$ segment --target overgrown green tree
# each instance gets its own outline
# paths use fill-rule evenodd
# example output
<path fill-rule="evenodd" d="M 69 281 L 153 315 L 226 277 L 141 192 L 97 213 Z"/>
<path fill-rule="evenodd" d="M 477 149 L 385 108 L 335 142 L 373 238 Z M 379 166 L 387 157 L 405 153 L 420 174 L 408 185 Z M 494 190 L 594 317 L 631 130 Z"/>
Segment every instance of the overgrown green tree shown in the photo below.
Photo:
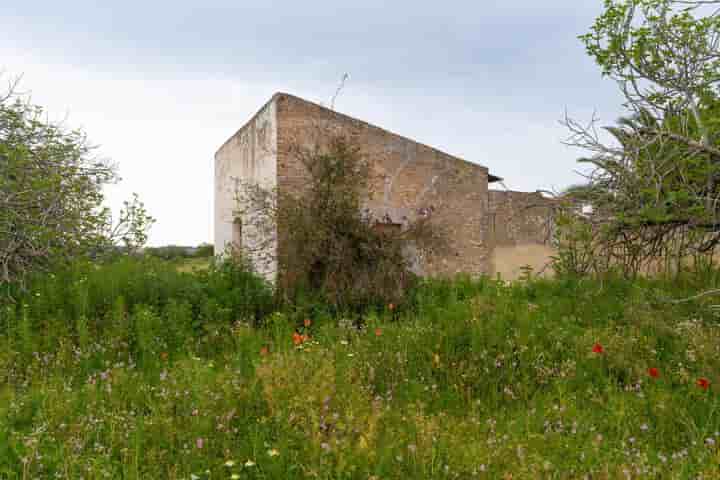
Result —
<path fill-rule="evenodd" d="M 103 206 L 103 187 L 117 179 L 114 166 L 96 156 L 84 133 L 79 130 L 69 130 L 60 125 L 47 120 L 42 108 L 15 94 L 15 82 L 0 99 L 0 286 L 21 282 L 27 274 L 82 255 L 98 255 L 108 252 L 117 243 L 132 251 L 145 243 L 148 229 L 153 221 L 137 197 L 126 203 L 117 220 L 113 222 L 109 209 Z"/>
<path fill-rule="evenodd" d="M 581 221 L 593 224 L 593 245 L 602 247 L 606 256 L 615 260 L 603 264 L 620 266 L 628 273 L 636 273 L 652 262 L 672 257 L 676 268 L 682 259 L 692 255 L 711 256 L 720 242 L 720 10 L 718 1 L 642 0 L 606 0 L 604 12 L 597 18 L 589 33 L 580 37 L 604 75 L 616 81 L 625 98 L 626 115 L 615 126 L 605 128 L 612 140 L 608 141 L 597 132 L 594 119 L 589 126 L 566 118 L 572 136 L 567 143 L 583 148 L 592 154 L 580 160 L 592 166 L 587 187 L 573 192 L 576 199 L 593 205 L 593 213 Z"/>

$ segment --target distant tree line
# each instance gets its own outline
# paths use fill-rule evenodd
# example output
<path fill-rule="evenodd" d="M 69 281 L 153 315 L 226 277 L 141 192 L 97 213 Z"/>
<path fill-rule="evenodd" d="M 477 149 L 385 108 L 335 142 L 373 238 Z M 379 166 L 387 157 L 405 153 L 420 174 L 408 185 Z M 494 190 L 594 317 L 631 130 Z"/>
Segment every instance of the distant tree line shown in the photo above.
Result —
<path fill-rule="evenodd" d="M 214 256 L 214 249 L 213 245 L 207 243 L 203 243 L 198 246 L 187 246 L 171 245 L 156 247 L 147 247 L 143 249 L 143 254 L 145 255 L 168 260 L 195 258 L 205 258 Z"/>

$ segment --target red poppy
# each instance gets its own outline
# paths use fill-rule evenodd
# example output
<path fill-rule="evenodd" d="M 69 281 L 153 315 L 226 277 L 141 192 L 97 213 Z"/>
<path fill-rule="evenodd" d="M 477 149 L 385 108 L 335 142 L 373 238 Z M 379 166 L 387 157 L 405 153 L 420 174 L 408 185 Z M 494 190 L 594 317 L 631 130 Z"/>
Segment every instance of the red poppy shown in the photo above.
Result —
<path fill-rule="evenodd" d="M 301 335 L 301 341 L 304 342 L 308 341 L 310 339 L 309 335 L 305 334 Z"/>
<path fill-rule="evenodd" d="M 593 353 L 600 354 L 604 353 L 604 349 L 602 345 L 598 343 L 597 343 L 593 346 L 592 351 Z"/>
<path fill-rule="evenodd" d="M 298 333 L 299 332 L 294 332 L 293 335 L 293 343 L 296 345 L 300 345 L 303 341 L 303 336 Z"/>
<path fill-rule="evenodd" d="M 312 322 L 309 318 L 306 318 L 304 321 L 304 326 L 307 328 L 311 326 Z"/>
<path fill-rule="evenodd" d="M 648 374 L 650 377 L 657 378 L 660 376 L 659 370 L 657 368 L 653 367 L 652 367 L 648 369 Z"/>
<path fill-rule="evenodd" d="M 710 385 L 710 381 L 708 379 L 704 378 L 699 378 L 697 381 L 697 385 L 701 388 L 705 390 L 707 390 L 708 389 Z"/>
<path fill-rule="evenodd" d="M 262 346 L 260 350 L 260 355 L 262 356 L 266 356 L 269 354 L 269 350 L 267 346 Z"/>
<path fill-rule="evenodd" d="M 376 328 L 375 331 L 375 335 L 377 336 L 381 336 L 382 332 L 383 331 L 379 328 Z"/>

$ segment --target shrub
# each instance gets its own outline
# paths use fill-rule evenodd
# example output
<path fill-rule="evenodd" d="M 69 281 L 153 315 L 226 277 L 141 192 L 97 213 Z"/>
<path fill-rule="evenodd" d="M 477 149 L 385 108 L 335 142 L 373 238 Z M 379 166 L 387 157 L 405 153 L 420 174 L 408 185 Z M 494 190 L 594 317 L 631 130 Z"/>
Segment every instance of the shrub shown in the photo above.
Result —
<path fill-rule="evenodd" d="M 149 247 L 144 249 L 144 254 L 148 256 L 159 258 L 166 260 L 172 260 L 190 258 L 194 256 L 194 254 L 190 252 L 188 247 L 173 245 L 166 245 L 168 246 L 156 247 Z"/>
<path fill-rule="evenodd" d="M 201 258 L 212 257 L 214 256 L 214 247 L 212 244 L 204 243 L 197 247 L 193 256 L 197 258 Z"/>
<path fill-rule="evenodd" d="M 280 239 L 278 293 L 281 299 L 290 304 L 314 299 L 337 310 L 360 311 L 372 306 L 400 303 L 416 279 L 412 272 L 408 246 L 423 252 L 441 248 L 444 244 L 443 237 L 430 221 L 429 214 L 415 221 L 410 221 L 397 231 L 382 227 L 389 219 L 379 218 L 368 209 L 365 200 L 371 184 L 369 165 L 358 146 L 345 137 L 327 134 L 320 143 L 311 148 L 293 147 L 292 152 L 304 167 L 308 181 L 300 193 L 268 192 L 255 185 L 247 185 L 239 201 L 244 221 L 253 217 L 257 223 L 256 228 L 265 228 L 270 224 L 277 225 Z"/>
<path fill-rule="evenodd" d="M 196 273 L 181 272 L 171 263 L 154 258 L 121 257 L 113 262 L 101 264 L 79 261 L 54 273 L 30 277 L 28 291 L 19 293 L 15 302 L 0 303 L 1 322 L 12 339 L 22 345 L 25 353 L 40 349 L 51 348 L 57 338 L 72 335 L 84 350 L 95 336 L 110 334 L 129 342 L 132 351 L 148 352 L 156 336 L 166 348 L 181 350 L 189 338 L 197 338 L 211 330 L 208 325 L 229 329 L 236 321 L 259 325 L 274 306 L 272 291 L 266 283 L 240 264 L 228 262 L 213 266 L 210 270 Z"/>

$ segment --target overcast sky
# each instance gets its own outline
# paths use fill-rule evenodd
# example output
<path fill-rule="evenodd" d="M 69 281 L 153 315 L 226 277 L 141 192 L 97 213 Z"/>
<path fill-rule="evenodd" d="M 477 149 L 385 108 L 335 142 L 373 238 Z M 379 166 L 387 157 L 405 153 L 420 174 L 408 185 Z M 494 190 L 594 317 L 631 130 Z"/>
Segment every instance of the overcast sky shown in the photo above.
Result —
<path fill-rule="evenodd" d="M 328 105 L 344 72 L 351 76 L 336 103 L 337 110 L 485 166 L 514 190 L 561 189 L 580 180 L 575 159 L 583 153 L 561 145 L 567 133 L 559 123 L 566 110 L 577 119 L 589 119 L 594 110 L 607 125 L 616 119 L 621 101 L 613 82 L 603 79 L 577 39 L 601 11 L 602 0 L 405 1 L 369 0 L 346 6 L 341 1 L 239 0 L 102 2 L 98 0 L 0 2 L 0 68 L 10 75 L 23 74 L 22 89 L 32 94 L 33 102 L 46 106 L 52 119 L 63 119 L 69 127 L 82 127 L 102 154 L 117 163 L 123 182 L 108 189 L 109 201 L 115 208 L 137 191 L 157 221 L 151 234 L 151 244 L 195 244 L 212 240 L 213 152 L 278 90 Z"/>

